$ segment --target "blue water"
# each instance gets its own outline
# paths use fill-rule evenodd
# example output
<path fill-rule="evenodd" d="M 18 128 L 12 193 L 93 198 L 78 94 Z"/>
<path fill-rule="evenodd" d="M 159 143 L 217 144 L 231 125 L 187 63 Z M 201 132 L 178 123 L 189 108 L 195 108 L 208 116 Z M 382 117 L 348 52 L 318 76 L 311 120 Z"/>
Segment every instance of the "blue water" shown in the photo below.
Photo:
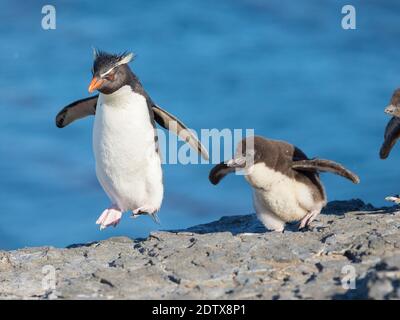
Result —
<path fill-rule="evenodd" d="M 55 128 L 54 115 L 67 103 L 86 96 L 92 60 L 91 45 L 110 51 L 133 50 L 138 57 L 131 65 L 154 100 L 179 117 L 196 130 L 203 128 L 254 128 L 257 134 L 294 143 L 308 154 L 342 162 L 361 176 L 362 185 L 354 185 L 342 178 L 327 174 L 323 176 L 330 199 L 360 198 L 377 206 L 384 205 L 383 197 L 400 191 L 399 146 L 387 161 L 378 160 L 378 152 L 388 118 L 383 111 L 394 89 L 400 85 L 400 66 L 398 59 L 400 48 L 400 3 L 396 1 L 350 1 L 357 8 L 357 29 L 344 31 L 341 27 L 341 8 L 347 1 L 236 0 L 158 1 L 92 1 L 85 4 L 71 1 L 50 1 L 57 9 L 57 30 L 44 31 L 41 27 L 43 1 L 1 1 L 0 20 L 1 51 L 0 87 L 0 249 L 45 245 L 62 246 L 120 235 L 143 237 L 153 230 L 180 228 L 211 221 L 225 215 L 252 213 L 250 188 L 241 177 L 230 176 L 217 187 L 210 185 L 207 178 L 211 165 L 164 165 L 164 172 L 166 193 L 160 215 L 162 226 L 155 225 L 148 216 L 133 220 L 126 215 L 120 225 L 100 232 L 94 222 L 109 201 L 96 180 L 91 145 L 92 118 L 84 119 L 62 130 Z"/>

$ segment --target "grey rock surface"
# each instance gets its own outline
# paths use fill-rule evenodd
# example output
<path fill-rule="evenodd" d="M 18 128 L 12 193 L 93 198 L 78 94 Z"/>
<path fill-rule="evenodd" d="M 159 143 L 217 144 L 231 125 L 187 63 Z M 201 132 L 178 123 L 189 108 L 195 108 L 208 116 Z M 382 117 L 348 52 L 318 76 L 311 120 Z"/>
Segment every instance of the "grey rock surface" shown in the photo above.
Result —
<path fill-rule="evenodd" d="M 400 299 L 400 212 L 397 207 L 377 209 L 358 200 L 330 202 L 308 231 L 298 232 L 295 226 L 289 226 L 284 233 L 267 232 L 254 215 L 224 217 L 217 221 L 183 230 L 155 232 L 146 239 L 135 240 L 123 237 L 82 245 L 73 245 L 67 248 L 40 247 L 0 252 L 0 298 L 5 299 L 234 299 Z"/>

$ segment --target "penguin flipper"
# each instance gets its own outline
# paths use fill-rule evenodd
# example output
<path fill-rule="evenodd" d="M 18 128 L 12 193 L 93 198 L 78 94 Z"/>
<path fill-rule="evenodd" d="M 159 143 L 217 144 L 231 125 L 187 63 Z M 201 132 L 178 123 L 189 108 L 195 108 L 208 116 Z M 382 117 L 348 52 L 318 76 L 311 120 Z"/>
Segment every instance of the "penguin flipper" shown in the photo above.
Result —
<path fill-rule="evenodd" d="M 293 161 L 292 168 L 298 171 L 304 171 L 327 172 L 331 172 L 346 178 L 353 182 L 353 183 L 357 184 L 361 181 L 358 176 L 340 164 L 330 160 L 320 159 L 312 159 L 308 160 Z"/>
<path fill-rule="evenodd" d="M 233 167 L 228 166 L 226 163 L 222 162 L 221 163 L 217 165 L 212 168 L 209 174 L 209 181 L 214 185 L 218 184 L 225 176 L 233 172 L 235 172 L 235 168 Z"/>
<path fill-rule="evenodd" d="M 157 123 L 164 128 L 173 132 L 187 143 L 196 150 L 204 159 L 208 160 L 209 156 L 206 149 L 197 138 L 180 120 L 157 105 L 153 104 L 152 109 L 154 113 L 154 118 Z"/>
<path fill-rule="evenodd" d="M 382 159 L 386 159 L 389 155 L 391 151 L 391 150 L 397 141 L 400 137 L 400 119 L 397 117 L 392 117 L 392 118 L 388 123 L 385 129 L 384 140 L 380 150 L 380 158 Z"/>
<path fill-rule="evenodd" d="M 83 118 L 90 115 L 94 115 L 96 111 L 96 107 L 98 98 L 98 95 L 96 95 L 91 97 L 79 100 L 72 103 L 63 108 L 56 116 L 56 125 L 58 128 L 62 128 L 68 125 L 74 121 L 78 119 Z"/>

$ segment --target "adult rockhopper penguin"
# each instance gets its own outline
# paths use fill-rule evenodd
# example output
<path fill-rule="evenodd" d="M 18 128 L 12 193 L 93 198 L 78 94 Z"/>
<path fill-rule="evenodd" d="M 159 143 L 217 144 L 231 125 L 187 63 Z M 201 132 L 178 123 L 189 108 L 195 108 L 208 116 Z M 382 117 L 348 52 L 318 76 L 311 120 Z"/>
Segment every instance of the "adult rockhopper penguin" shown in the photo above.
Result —
<path fill-rule="evenodd" d="M 163 188 L 161 162 L 158 145 L 157 133 L 155 129 L 155 121 L 165 128 L 173 131 L 198 151 L 207 160 L 209 155 L 206 150 L 198 140 L 181 121 L 155 104 L 143 88 L 139 80 L 127 65 L 133 58 L 133 53 L 111 54 L 102 51 L 94 50 L 93 78 L 89 86 L 89 92 L 100 91 L 97 95 L 74 102 L 62 109 L 56 117 L 56 125 L 61 128 L 80 118 L 95 114 L 93 133 L 93 148 L 96 164 L 96 175 L 101 185 L 111 201 L 111 206 L 102 212 L 96 223 L 100 225 L 100 229 L 110 226 L 115 226 L 119 223 L 123 212 L 132 211 L 134 217 L 141 214 L 149 214 L 158 222 L 157 212 L 160 208 L 163 197 Z"/>

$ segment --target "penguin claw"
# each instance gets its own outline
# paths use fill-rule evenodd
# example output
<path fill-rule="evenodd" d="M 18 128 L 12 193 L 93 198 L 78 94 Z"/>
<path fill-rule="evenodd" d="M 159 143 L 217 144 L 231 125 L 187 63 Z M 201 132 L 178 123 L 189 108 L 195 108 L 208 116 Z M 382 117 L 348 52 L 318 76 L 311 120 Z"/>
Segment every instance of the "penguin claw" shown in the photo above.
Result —
<path fill-rule="evenodd" d="M 158 209 L 143 206 L 132 211 L 132 213 L 131 217 L 135 219 L 141 215 L 150 215 L 154 222 L 158 224 L 160 224 L 160 220 L 157 213 Z"/>
<path fill-rule="evenodd" d="M 157 212 L 153 212 L 155 213 L 150 214 L 151 217 L 155 223 L 160 225 L 161 223 L 159 218 Z"/>

